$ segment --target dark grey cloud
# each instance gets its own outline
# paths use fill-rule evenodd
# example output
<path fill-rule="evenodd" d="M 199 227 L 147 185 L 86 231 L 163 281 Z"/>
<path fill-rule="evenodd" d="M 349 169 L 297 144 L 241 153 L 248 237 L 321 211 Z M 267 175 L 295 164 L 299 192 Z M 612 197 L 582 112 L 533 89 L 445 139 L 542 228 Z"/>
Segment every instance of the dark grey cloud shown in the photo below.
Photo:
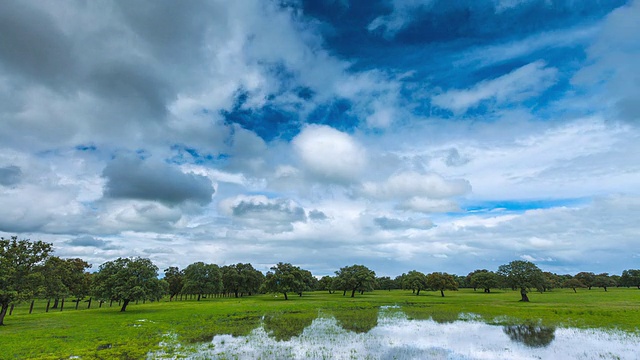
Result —
<path fill-rule="evenodd" d="M 134 199 L 158 201 L 170 205 L 175 205 L 186 202 L 193 202 L 203 205 L 210 203 L 214 190 L 211 181 L 206 177 L 194 174 L 186 174 L 168 164 L 129 157 L 119 157 L 109 163 L 103 171 L 103 176 L 108 180 L 104 193 L 105 197 L 114 198 Z"/>
<path fill-rule="evenodd" d="M 374 223 L 379 227 L 385 230 L 396 230 L 413 228 L 424 229 L 428 229 L 434 226 L 430 220 L 426 219 L 417 220 L 411 219 L 404 220 L 395 218 L 383 217 L 379 217 L 374 219 Z"/>
<path fill-rule="evenodd" d="M 0 185 L 7 186 L 11 186 L 16 184 L 21 181 L 22 173 L 20 167 L 11 165 L 13 166 L 0 167 Z"/>
<path fill-rule="evenodd" d="M 158 120 L 164 116 L 166 111 L 166 104 L 172 93 L 171 89 L 158 74 L 145 65 L 122 62 L 112 62 L 96 67 L 90 74 L 87 79 L 96 93 L 120 105 L 148 116 L 152 119 Z"/>
<path fill-rule="evenodd" d="M 85 247 L 93 247 L 98 248 L 104 250 L 109 250 L 120 249 L 123 247 L 115 246 L 111 242 L 100 239 L 95 238 L 91 236 L 85 235 L 87 236 L 81 236 L 68 241 L 67 244 L 72 246 Z"/>
<path fill-rule="evenodd" d="M 327 215 L 323 212 L 315 209 L 310 211 L 308 217 L 312 220 L 323 220 L 328 219 Z"/>
<path fill-rule="evenodd" d="M 0 68 L 5 67 L 12 74 L 50 84 L 64 80 L 70 76 L 74 67 L 73 47 L 71 42 L 54 22 L 50 15 L 39 9 L 30 7 L 26 2 L 16 1 L 2 1 L 0 5 Z"/>
<path fill-rule="evenodd" d="M 272 202 L 262 202 L 246 201 L 242 200 L 232 208 L 232 213 L 234 217 L 248 218 L 267 221 L 271 221 L 286 222 L 290 223 L 295 222 L 305 222 L 307 219 L 305 211 L 302 207 L 292 205 L 289 201 L 283 200 L 276 200 Z"/>

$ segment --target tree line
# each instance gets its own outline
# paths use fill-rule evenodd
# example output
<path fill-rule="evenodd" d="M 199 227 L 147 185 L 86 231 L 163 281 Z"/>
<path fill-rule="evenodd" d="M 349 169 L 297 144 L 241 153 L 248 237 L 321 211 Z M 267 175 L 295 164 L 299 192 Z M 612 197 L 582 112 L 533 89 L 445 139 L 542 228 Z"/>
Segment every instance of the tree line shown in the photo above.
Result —
<path fill-rule="evenodd" d="M 0 238 L 0 325 L 4 325 L 4 318 L 10 306 L 32 299 L 39 298 L 47 300 L 47 311 L 63 306 L 65 298 L 72 298 L 77 307 L 82 299 L 89 297 L 89 307 L 92 300 L 100 303 L 117 301 L 123 313 L 132 301 L 158 301 L 167 294 L 170 301 L 184 296 L 198 300 L 208 296 L 248 296 L 258 293 L 268 293 L 281 294 L 286 301 L 292 293 L 302 296 L 303 292 L 314 291 L 342 292 L 343 296 L 361 294 L 368 291 L 401 289 L 410 290 L 418 296 L 422 290 L 439 291 L 441 296 L 445 296 L 444 291 L 465 288 L 481 289 L 487 293 L 496 288 L 509 288 L 520 291 L 521 301 L 529 301 L 528 292 L 534 289 L 542 292 L 558 288 L 583 288 L 602 287 L 605 291 L 612 286 L 640 287 L 640 269 L 623 270 L 622 275 L 596 274 L 589 272 L 581 272 L 575 275 L 560 275 L 543 271 L 529 261 L 517 260 L 501 266 L 495 272 L 484 269 L 474 271 L 465 276 L 436 272 L 428 274 L 413 270 L 393 278 L 376 276 L 375 272 L 363 265 L 342 266 L 333 276 L 314 277 L 311 272 L 289 263 L 280 262 L 264 274 L 248 263 L 220 266 L 197 261 L 183 269 L 174 266 L 163 270 L 163 277 L 159 279 L 159 269 L 149 258 L 121 258 L 103 263 L 94 273 L 87 271 L 92 265 L 79 258 L 63 259 L 52 255 L 52 245 L 41 241 L 19 240 L 16 235 L 8 239 Z"/>

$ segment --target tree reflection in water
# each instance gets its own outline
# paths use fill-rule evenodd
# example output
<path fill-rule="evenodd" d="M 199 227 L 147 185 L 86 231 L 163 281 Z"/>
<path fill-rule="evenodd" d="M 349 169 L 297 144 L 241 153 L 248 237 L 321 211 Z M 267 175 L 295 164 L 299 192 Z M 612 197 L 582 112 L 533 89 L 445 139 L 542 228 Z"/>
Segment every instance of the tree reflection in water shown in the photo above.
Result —
<path fill-rule="evenodd" d="M 266 333 L 271 337 L 278 341 L 286 341 L 295 336 L 299 336 L 305 328 L 312 324 L 313 320 L 317 318 L 317 313 L 309 312 L 282 312 L 280 313 L 271 313 L 264 316 L 262 320 L 262 325 Z"/>
<path fill-rule="evenodd" d="M 352 309 L 332 312 L 334 317 L 343 329 L 357 333 L 366 333 L 378 325 L 378 315 L 379 309 L 377 308 L 370 308 Z"/>
<path fill-rule="evenodd" d="M 535 324 L 521 324 L 519 325 L 512 325 L 504 326 L 503 329 L 504 333 L 508 335 L 511 340 L 517 342 L 521 343 L 529 347 L 536 348 L 540 348 L 548 346 L 555 338 L 555 327 L 546 327 Z"/>

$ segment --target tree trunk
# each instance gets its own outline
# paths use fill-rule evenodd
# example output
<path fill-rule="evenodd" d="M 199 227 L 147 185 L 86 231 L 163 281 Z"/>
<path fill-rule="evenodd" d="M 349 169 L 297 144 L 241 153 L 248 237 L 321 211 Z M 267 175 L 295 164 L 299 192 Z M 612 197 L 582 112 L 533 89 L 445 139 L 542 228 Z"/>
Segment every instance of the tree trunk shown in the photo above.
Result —
<path fill-rule="evenodd" d="M 90 309 L 92 300 L 92 297 L 90 297 L 88 301 L 88 309 Z"/>
<path fill-rule="evenodd" d="M 343 292 L 343 296 L 347 295 L 346 294 L 346 290 L 347 292 L 346 288 Z"/>
<path fill-rule="evenodd" d="M 76 298 L 76 303 L 75 310 L 78 310 L 78 307 L 81 300 L 78 298 L 77 300 Z"/>
<path fill-rule="evenodd" d="M 33 299 L 30 305 L 29 314 L 31 314 L 33 310 L 34 305 L 34 301 Z"/>
<path fill-rule="evenodd" d="M 605 292 L 607 292 L 607 286 L 605 286 L 603 287 Z"/>
<path fill-rule="evenodd" d="M 11 306 L 9 310 L 9 315 L 12 315 L 13 309 L 14 311 L 14 306 L 16 305 L 12 304 L 11 305 Z"/>
<path fill-rule="evenodd" d="M 419 296 L 421 289 L 418 289 L 416 295 Z"/>
<path fill-rule="evenodd" d="M 125 299 L 123 302 L 123 304 L 120 311 L 123 312 L 125 312 L 126 308 L 130 301 L 129 299 Z"/>
<path fill-rule="evenodd" d="M 529 302 L 529 298 L 528 298 L 526 289 L 522 288 L 520 292 L 521 294 L 521 302 Z"/>
<path fill-rule="evenodd" d="M 440 293 L 441 291 L 441 297 L 442 297 L 446 296 L 444 294 L 444 292 L 441 288 Z"/>
<path fill-rule="evenodd" d="M 352 298 L 356 297 L 355 296 L 356 289 L 353 289 L 351 295 Z"/>
<path fill-rule="evenodd" d="M 197 299 L 197 301 L 200 301 L 201 298 L 201 294 L 198 294 Z"/>
<path fill-rule="evenodd" d="M 577 294 L 577 292 L 576 288 L 572 288 L 575 294 L 576 292 Z"/>
<path fill-rule="evenodd" d="M 239 296 L 237 289 L 234 293 L 235 297 L 236 298 L 240 297 Z"/>
<path fill-rule="evenodd" d="M 288 300 L 288 297 L 286 292 L 283 292 L 285 299 L 286 300 Z"/>
<path fill-rule="evenodd" d="M 48 313 L 50 306 L 50 299 L 49 299 L 46 306 L 46 312 Z"/>
<path fill-rule="evenodd" d="M 2 304 L 1 308 L 0 309 L 0 326 L 3 326 L 4 324 L 4 318 L 7 312 L 9 305 L 7 304 Z"/>
<path fill-rule="evenodd" d="M 63 311 L 64 305 L 64 298 L 61 299 L 60 311 Z"/>
<path fill-rule="evenodd" d="M 58 307 L 59 302 L 59 298 L 56 297 L 54 300 L 54 303 L 52 307 L 53 309 L 57 309 Z"/>

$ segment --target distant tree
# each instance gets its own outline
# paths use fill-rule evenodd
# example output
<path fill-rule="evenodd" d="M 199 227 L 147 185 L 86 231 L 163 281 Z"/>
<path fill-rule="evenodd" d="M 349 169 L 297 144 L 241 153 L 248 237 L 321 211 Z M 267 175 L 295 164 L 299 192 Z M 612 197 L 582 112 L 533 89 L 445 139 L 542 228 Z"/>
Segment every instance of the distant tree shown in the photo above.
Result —
<path fill-rule="evenodd" d="M 334 292 L 333 283 L 333 277 L 329 276 L 324 276 L 318 281 L 317 285 L 316 290 L 323 291 L 328 291 L 330 295 Z"/>
<path fill-rule="evenodd" d="M 564 281 L 562 285 L 564 287 L 573 289 L 574 293 L 578 293 L 577 292 L 576 288 L 586 288 L 586 286 L 579 280 L 575 278 L 571 278 Z"/>
<path fill-rule="evenodd" d="M 305 281 L 306 273 L 300 268 L 289 263 L 283 263 L 281 262 L 270 268 L 271 271 L 267 272 L 265 279 L 262 285 L 262 291 L 269 293 L 282 293 L 287 301 L 288 299 L 288 293 L 294 293 L 301 294 L 307 287 L 307 283 Z"/>
<path fill-rule="evenodd" d="M 528 290 L 534 288 L 541 291 L 544 284 L 544 276 L 541 270 L 534 264 L 528 261 L 517 260 L 505 265 L 501 265 L 498 269 L 497 274 L 505 279 L 506 284 L 513 289 L 520 289 L 521 299 L 520 301 L 529 302 L 529 299 L 527 295 Z"/>
<path fill-rule="evenodd" d="M 403 288 L 407 289 L 411 289 L 418 297 L 421 290 L 424 290 L 430 287 L 427 282 L 427 275 L 421 272 L 414 270 L 408 272 L 404 278 L 404 282 Z"/>
<path fill-rule="evenodd" d="M 457 275 L 453 275 L 454 279 L 458 285 L 458 288 L 467 288 L 471 287 L 469 284 L 466 276 Z"/>
<path fill-rule="evenodd" d="M 345 291 L 350 290 L 351 292 L 351 297 L 355 296 L 356 291 L 362 293 L 365 291 L 372 291 L 375 287 L 375 283 L 376 277 L 375 272 L 362 265 L 354 265 L 343 267 L 338 271 L 336 271 L 336 276 L 341 282 Z"/>
<path fill-rule="evenodd" d="M 166 283 L 158 279 L 158 268 L 152 263 L 150 259 L 136 257 L 138 258 L 119 258 L 115 260 L 106 262 L 100 266 L 93 279 L 93 292 L 99 299 L 122 301 L 122 306 L 120 311 L 124 312 L 131 301 L 142 300 L 157 300 L 166 292 Z"/>
<path fill-rule="evenodd" d="M 623 271 L 621 276 L 620 278 L 620 282 L 621 286 L 632 287 L 636 287 L 640 290 L 640 269 L 628 269 Z"/>
<path fill-rule="evenodd" d="M 44 277 L 42 273 L 42 268 L 45 262 L 52 250 L 52 245 L 41 241 L 35 241 L 33 242 L 28 239 L 18 240 L 17 236 L 12 236 L 10 239 L 0 238 L 0 325 L 4 325 L 4 318 L 10 305 L 32 298 L 39 292 L 43 291 L 43 285 Z"/>
<path fill-rule="evenodd" d="M 68 271 L 64 280 L 65 284 L 69 290 L 70 295 L 74 297 L 78 303 L 84 298 L 90 294 L 93 277 L 93 274 L 84 271 L 92 266 L 90 264 L 79 258 L 73 258 L 71 259 L 65 259 L 66 267 Z"/>
<path fill-rule="evenodd" d="M 616 286 L 616 282 L 612 279 L 609 277 L 608 273 L 602 273 L 597 275 L 596 274 L 593 285 L 599 287 L 603 288 L 606 293 L 608 287 L 615 286 Z"/>
<path fill-rule="evenodd" d="M 394 280 L 387 276 L 382 276 L 384 277 L 379 277 L 376 279 L 377 289 L 390 291 L 390 290 L 398 288 Z"/>
<path fill-rule="evenodd" d="M 407 288 L 405 286 L 405 279 L 407 275 L 408 274 L 404 273 L 400 275 L 395 277 L 394 280 L 395 283 L 398 288 L 403 290 L 407 290 Z"/>
<path fill-rule="evenodd" d="M 576 279 L 582 282 L 590 291 L 593 286 L 594 286 L 595 280 L 596 275 L 592 272 L 579 272 L 573 277 Z"/>
<path fill-rule="evenodd" d="M 177 295 L 181 293 L 184 285 L 184 272 L 177 267 L 170 267 L 164 270 L 164 279 L 168 285 L 168 290 L 170 297 L 170 302 Z"/>
<path fill-rule="evenodd" d="M 486 271 L 484 272 L 477 272 L 471 276 L 471 282 L 476 289 L 478 287 L 483 289 L 485 293 L 490 293 L 490 288 L 498 288 L 500 280 L 498 275 L 493 272 Z"/>
<path fill-rule="evenodd" d="M 486 269 L 478 269 L 469 273 L 465 278 L 465 282 L 467 286 L 471 287 L 475 292 L 479 286 L 478 285 L 474 280 L 473 276 L 479 273 L 486 273 L 490 271 Z"/>
<path fill-rule="evenodd" d="M 232 293 L 237 298 L 242 295 L 246 294 L 250 294 L 258 292 L 263 280 L 264 276 L 262 273 L 253 268 L 254 267 L 250 264 L 237 263 L 239 264 L 225 266 L 221 268 L 222 274 L 222 279 L 225 293 Z"/>
<path fill-rule="evenodd" d="M 206 264 L 203 262 L 197 262 L 187 266 L 184 270 L 184 278 L 183 293 L 193 295 L 197 295 L 197 301 L 200 301 L 203 295 L 220 293 L 223 287 L 221 271 L 219 267 L 215 264 Z"/>
<path fill-rule="evenodd" d="M 457 290 L 458 286 L 453 276 L 449 274 L 445 273 L 437 272 L 429 274 L 426 278 L 426 283 L 430 289 L 440 291 L 442 297 L 444 297 L 444 290 Z"/>
<path fill-rule="evenodd" d="M 560 287 L 563 281 L 563 279 L 558 275 L 554 273 L 548 272 L 543 272 L 544 281 L 543 286 L 543 291 L 546 291 L 554 289 Z"/>

